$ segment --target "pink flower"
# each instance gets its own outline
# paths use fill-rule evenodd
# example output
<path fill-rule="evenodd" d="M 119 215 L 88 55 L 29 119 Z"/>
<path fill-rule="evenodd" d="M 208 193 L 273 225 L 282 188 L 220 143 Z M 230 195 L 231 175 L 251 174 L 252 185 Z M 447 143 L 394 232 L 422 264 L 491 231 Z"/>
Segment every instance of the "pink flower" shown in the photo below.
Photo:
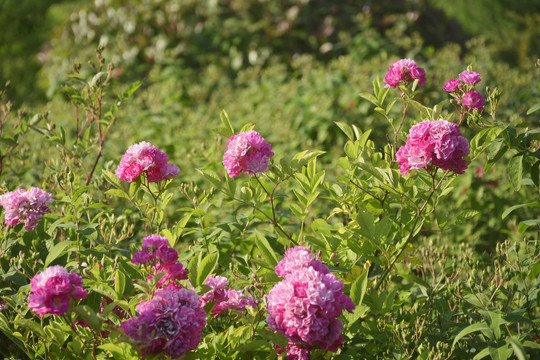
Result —
<path fill-rule="evenodd" d="M 138 144 L 131 145 L 123 156 L 115 174 L 121 181 L 132 182 L 143 173 L 146 173 L 149 182 L 158 182 L 175 177 L 179 174 L 179 168 L 174 164 L 168 162 L 168 158 L 166 154 L 147 142 L 144 141 Z"/>
<path fill-rule="evenodd" d="M 267 321 L 270 329 L 283 334 L 292 345 L 288 357 L 292 359 L 306 359 L 312 346 L 317 345 L 323 349 L 334 351 L 338 349 L 342 342 L 341 332 L 343 325 L 338 318 L 344 309 L 351 312 L 356 308 L 351 299 L 343 293 L 343 283 L 334 275 L 329 272 L 324 264 L 313 260 L 311 264 L 305 259 L 310 250 L 303 248 L 296 248 L 288 251 L 283 263 L 278 264 L 281 274 L 286 273 L 286 277 L 272 288 L 268 295 L 268 314 Z"/>
<path fill-rule="evenodd" d="M 276 265 L 275 271 L 278 276 L 284 277 L 289 274 L 302 268 L 313 266 L 317 270 L 323 273 L 329 273 L 329 270 L 327 266 L 316 260 L 312 256 L 311 251 L 304 247 L 298 246 L 286 251 L 284 258 Z"/>
<path fill-rule="evenodd" d="M 150 272 L 146 280 L 153 280 L 159 273 L 161 275 L 155 286 L 159 288 L 168 283 L 186 279 L 188 278 L 188 270 L 184 268 L 181 262 L 178 262 L 178 254 L 176 250 L 170 247 L 167 238 L 156 235 L 151 235 L 143 238 L 142 245 L 143 250 L 135 252 L 132 257 L 131 262 L 135 264 L 146 264 Z"/>
<path fill-rule="evenodd" d="M 188 351 L 196 349 L 201 340 L 201 333 L 206 324 L 206 313 L 199 303 L 199 298 L 193 290 L 189 290 L 175 284 L 168 284 L 163 288 L 156 291 L 152 299 L 140 303 L 136 308 L 139 316 L 121 323 L 121 327 L 127 335 L 134 340 L 139 352 L 143 357 L 147 355 L 163 353 L 177 359 L 182 356 Z"/>
<path fill-rule="evenodd" d="M 228 282 L 226 278 L 222 276 L 216 276 L 210 275 L 207 279 L 204 284 L 211 287 L 213 289 L 200 296 L 201 306 L 205 306 L 208 302 L 215 302 L 215 307 L 211 310 L 215 317 L 219 316 L 223 311 L 227 310 L 244 311 L 246 306 L 256 307 L 256 301 L 250 296 L 245 295 L 244 293 L 238 290 L 226 289 Z"/>
<path fill-rule="evenodd" d="M 3 206 L 5 210 L 5 224 L 12 227 L 22 221 L 24 221 L 26 231 L 30 231 L 34 229 L 38 221 L 42 218 L 43 214 L 50 212 L 49 205 L 53 202 L 52 195 L 39 188 L 34 187 L 29 190 L 22 189 L 18 189 L 12 192 L 8 192 L 0 196 L 0 206 Z"/>
<path fill-rule="evenodd" d="M 268 170 L 268 166 L 269 160 L 274 154 L 271 149 L 271 145 L 256 131 L 253 130 L 248 132 L 243 132 L 237 135 L 233 135 L 228 141 L 223 160 L 223 163 L 230 179 L 244 172 L 251 174 L 262 173 Z"/>
<path fill-rule="evenodd" d="M 444 90 L 448 92 L 453 92 L 461 86 L 461 81 L 458 79 L 450 79 L 452 80 L 448 80 L 443 87 L 443 91 Z"/>
<path fill-rule="evenodd" d="M 480 74 L 477 73 L 472 71 L 463 71 L 463 72 L 459 74 L 459 77 L 462 82 L 467 85 L 471 85 L 472 86 L 480 82 L 481 80 Z"/>
<path fill-rule="evenodd" d="M 485 105 L 485 102 L 482 96 L 476 91 L 471 91 L 469 92 L 465 92 L 465 95 L 464 95 L 462 100 L 463 104 L 472 109 L 474 109 L 482 111 Z"/>
<path fill-rule="evenodd" d="M 49 267 L 42 272 L 35 275 L 31 282 L 31 294 L 29 297 L 29 307 L 41 316 L 48 314 L 60 315 L 68 312 L 70 299 L 78 300 L 85 299 L 88 295 L 87 291 L 82 288 L 82 277 L 74 273 L 70 273 L 61 266 L 57 265 Z"/>
<path fill-rule="evenodd" d="M 410 59 L 402 59 L 393 63 L 385 76 L 384 81 L 388 84 L 384 87 L 389 87 L 396 88 L 401 81 L 406 86 L 413 82 L 417 79 L 419 80 L 418 85 L 424 85 L 426 81 L 426 77 L 425 70 L 417 66 L 416 62 Z"/>
<path fill-rule="evenodd" d="M 413 126 L 410 131 L 406 144 L 399 149 L 396 153 L 396 160 L 399 164 L 401 174 L 407 174 L 413 169 L 419 169 L 428 167 L 430 163 L 435 166 L 445 170 L 450 170 L 457 174 L 462 174 L 467 167 L 466 162 L 463 158 L 469 154 L 469 145 L 467 140 L 462 136 L 458 126 L 455 124 L 442 119 L 435 121 L 424 121 Z"/>

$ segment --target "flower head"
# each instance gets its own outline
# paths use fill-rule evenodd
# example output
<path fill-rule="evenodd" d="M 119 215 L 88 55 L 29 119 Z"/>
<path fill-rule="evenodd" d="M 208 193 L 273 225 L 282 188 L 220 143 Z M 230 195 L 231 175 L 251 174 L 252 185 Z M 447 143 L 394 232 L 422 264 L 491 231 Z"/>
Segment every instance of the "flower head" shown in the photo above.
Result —
<path fill-rule="evenodd" d="M 351 299 L 343 293 L 344 285 L 336 276 L 330 273 L 325 265 L 313 259 L 309 262 L 310 252 L 304 248 L 296 248 L 288 251 L 284 259 L 276 268 L 276 273 L 285 274 L 285 279 L 274 286 L 268 294 L 268 315 L 267 319 L 270 329 L 281 333 L 288 338 L 291 345 L 288 358 L 295 359 L 306 359 L 312 346 L 317 345 L 323 349 L 334 351 L 338 349 L 343 340 L 341 334 L 343 325 L 338 318 L 344 309 L 351 312 L 356 308 Z"/>
<path fill-rule="evenodd" d="M 237 135 L 233 135 L 228 141 L 223 160 L 223 163 L 228 174 L 232 178 L 243 172 L 251 174 L 263 173 L 268 170 L 269 159 L 275 154 L 272 152 L 271 145 L 257 132 L 253 130 L 247 132 L 243 132 Z"/>
<path fill-rule="evenodd" d="M 5 224 L 12 227 L 22 221 L 24 222 L 26 231 L 33 230 L 44 214 L 50 212 L 49 205 L 53 202 L 52 195 L 39 188 L 34 187 L 29 190 L 22 189 L 18 189 L 12 192 L 8 192 L 0 196 L 0 206 L 4 207 L 5 211 Z"/>
<path fill-rule="evenodd" d="M 222 276 L 216 276 L 210 275 L 207 279 L 204 284 L 211 287 L 212 289 L 200 297 L 201 306 L 205 306 L 208 302 L 216 302 L 212 312 L 216 318 L 218 316 L 224 311 L 228 309 L 238 311 L 244 311 L 246 306 L 256 307 L 256 301 L 250 296 L 245 295 L 242 291 L 230 289 L 226 289 L 228 282 L 226 278 Z"/>
<path fill-rule="evenodd" d="M 462 158 L 469 154 L 469 145 L 467 140 L 462 136 L 458 126 L 455 124 L 442 119 L 435 121 L 426 121 L 416 124 L 410 129 L 409 136 L 405 145 L 400 148 L 396 153 L 396 160 L 400 166 L 400 173 L 407 174 L 413 169 L 419 169 L 428 167 L 431 164 L 444 170 L 450 170 L 458 174 L 463 173 L 467 166 L 466 161 Z"/>
<path fill-rule="evenodd" d="M 451 79 L 447 81 L 443 87 L 443 91 L 444 90 L 448 92 L 453 92 L 461 86 L 461 81 L 458 79 Z"/>
<path fill-rule="evenodd" d="M 143 173 L 146 173 L 149 182 L 158 182 L 175 177 L 179 174 L 179 168 L 174 164 L 168 162 L 168 158 L 166 154 L 147 142 L 144 141 L 137 144 L 131 145 L 123 156 L 115 174 L 121 181 L 132 182 Z"/>
<path fill-rule="evenodd" d="M 464 84 L 473 86 L 481 81 L 481 75 L 473 71 L 464 71 L 458 75 L 460 79 Z"/>
<path fill-rule="evenodd" d="M 152 299 L 140 303 L 136 308 L 139 316 L 121 323 L 121 329 L 135 341 L 139 352 L 143 356 L 162 353 L 176 359 L 184 355 L 187 351 L 196 349 L 201 340 L 201 333 L 206 324 L 206 313 L 200 305 L 197 294 L 192 290 L 187 289 L 175 284 L 169 284 L 156 291 Z"/>
<path fill-rule="evenodd" d="M 400 82 L 403 82 L 405 86 L 413 82 L 417 79 L 419 80 L 418 85 L 424 85 L 426 81 L 426 77 L 425 70 L 417 66 L 416 62 L 410 59 L 402 59 L 393 63 L 385 76 L 384 81 L 388 84 L 384 87 L 389 87 L 396 88 Z"/>
<path fill-rule="evenodd" d="M 465 93 L 462 100 L 463 104 L 472 109 L 481 110 L 479 111 L 483 110 L 484 106 L 485 106 L 485 102 L 483 98 L 478 92 L 479 91 L 468 91 L 470 92 L 465 92 Z"/>
<path fill-rule="evenodd" d="M 70 273 L 61 266 L 57 265 L 49 267 L 42 272 L 35 275 L 31 282 L 31 294 L 29 298 L 29 307 L 41 316 L 48 314 L 60 315 L 68 312 L 70 299 L 78 300 L 85 299 L 88 295 L 87 291 L 82 288 L 82 277 L 74 273 Z"/>

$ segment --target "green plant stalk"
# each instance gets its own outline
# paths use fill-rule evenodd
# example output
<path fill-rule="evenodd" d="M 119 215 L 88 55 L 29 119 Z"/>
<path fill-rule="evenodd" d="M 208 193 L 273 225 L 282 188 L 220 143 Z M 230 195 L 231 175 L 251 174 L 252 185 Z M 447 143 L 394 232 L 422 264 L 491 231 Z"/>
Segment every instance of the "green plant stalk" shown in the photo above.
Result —
<path fill-rule="evenodd" d="M 432 197 L 435 192 L 442 184 L 442 183 L 449 171 L 447 170 L 443 175 L 439 182 L 435 186 L 435 176 L 437 172 L 438 168 L 436 170 L 432 176 L 432 189 L 426 200 L 421 207 L 417 210 L 417 214 L 414 223 L 407 239 L 400 249 L 398 251 L 396 255 L 389 265 L 385 270 L 375 287 L 375 292 L 379 289 L 386 278 L 389 274 L 395 264 L 402 254 L 405 249 L 412 240 L 416 231 L 416 227 L 419 220 L 423 212 L 427 206 Z"/>

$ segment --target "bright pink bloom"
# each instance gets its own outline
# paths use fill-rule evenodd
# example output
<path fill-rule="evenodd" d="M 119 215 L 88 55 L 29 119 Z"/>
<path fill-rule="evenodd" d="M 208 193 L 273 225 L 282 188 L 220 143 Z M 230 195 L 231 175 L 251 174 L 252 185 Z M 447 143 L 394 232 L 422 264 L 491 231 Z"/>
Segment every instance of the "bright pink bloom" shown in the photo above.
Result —
<path fill-rule="evenodd" d="M 462 174 L 467 167 L 466 162 L 463 158 L 469 154 L 469 145 L 467 140 L 462 136 L 458 126 L 455 124 L 442 119 L 435 121 L 424 121 L 413 126 L 410 131 L 406 144 L 399 149 L 396 153 L 396 160 L 400 166 L 400 173 L 407 174 L 413 169 L 419 169 L 428 167 L 430 163 L 444 170 L 450 170 L 458 174 Z"/>
<path fill-rule="evenodd" d="M 461 83 L 462 82 L 458 79 L 451 79 L 447 81 L 443 87 L 443 91 L 444 90 L 448 92 L 453 92 L 460 87 Z"/>
<path fill-rule="evenodd" d="M 70 273 L 61 266 L 57 265 L 46 268 L 43 272 L 35 275 L 31 282 L 31 294 L 29 297 L 29 307 L 41 316 L 48 314 L 60 315 L 68 312 L 70 299 L 78 300 L 85 299 L 88 295 L 87 291 L 82 288 L 82 277 L 74 273 Z"/>
<path fill-rule="evenodd" d="M 287 360 L 309 360 L 309 354 L 311 350 L 311 347 L 307 347 L 295 345 L 291 346 L 290 345 L 287 355 Z"/>
<path fill-rule="evenodd" d="M 230 179 L 244 172 L 251 174 L 262 173 L 268 170 L 269 159 L 275 154 L 272 152 L 271 145 L 257 132 L 253 130 L 248 132 L 243 132 L 237 135 L 233 135 L 228 141 L 223 160 L 223 163 Z"/>
<path fill-rule="evenodd" d="M 310 251 L 304 248 L 300 248 L 293 251 L 289 250 L 279 269 L 280 274 L 286 273 L 286 277 L 272 288 L 268 295 L 268 314 L 267 321 L 270 329 L 281 333 L 288 338 L 292 346 L 288 356 L 292 359 L 306 359 L 312 346 L 317 345 L 323 349 L 334 351 L 338 349 L 343 340 L 341 334 L 343 325 L 338 318 L 344 309 L 351 312 L 356 308 L 351 299 L 343 293 L 343 283 L 334 275 L 329 272 L 324 264 L 314 260 L 310 264 L 305 255 Z"/>
<path fill-rule="evenodd" d="M 244 293 L 238 290 L 226 289 L 228 282 L 226 278 L 222 276 L 216 276 L 210 275 L 207 279 L 204 284 L 211 287 L 213 289 L 200 296 L 201 306 L 205 306 L 208 302 L 216 302 L 212 312 L 216 318 L 218 316 L 224 311 L 228 309 L 238 311 L 244 311 L 246 306 L 256 307 L 256 301 L 250 296 L 245 295 Z"/>
<path fill-rule="evenodd" d="M 127 335 L 135 341 L 140 355 L 144 356 L 152 354 L 163 353 L 177 359 L 182 356 L 188 351 L 196 349 L 201 340 L 201 333 L 206 324 L 206 313 L 199 303 L 199 298 L 193 290 L 189 290 L 175 284 L 169 284 L 156 291 L 152 299 L 140 303 L 135 309 L 140 315 L 130 320 L 122 322 L 121 327 Z"/>
<path fill-rule="evenodd" d="M 458 75 L 460 79 L 464 84 L 473 86 L 481 81 L 481 77 L 478 73 L 471 71 L 464 71 Z"/>
<path fill-rule="evenodd" d="M 284 258 L 276 265 L 275 271 L 278 276 L 284 277 L 293 272 L 305 267 L 313 266 L 317 270 L 325 274 L 330 272 L 327 266 L 318 261 L 313 258 L 310 250 L 304 247 L 298 246 L 286 251 Z"/>
<path fill-rule="evenodd" d="M 144 141 L 137 144 L 131 145 L 123 156 L 115 174 L 121 181 L 132 182 L 143 173 L 146 173 L 149 182 L 158 182 L 175 177 L 179 174 L 179 168 L 174 164 L 168 162 L 168 158 L 166 154 L 147 142 Z"/>
<path fill-rule="evenodd" d="M 0 206 L 3 206 L 5 210 L 5 224 L 12 227 L 22 221 L 24 221 L 26 231 L 30 231 L 34 229 L 38 221 L 42 218 L 43 214 L 51 212 L 50 211 L 49 205 L 53 202 L 52 195 L 39 188 L 34 187 L 29 190 L 22 189 L 18 189 L 12 192 L 8 192 L 0 196 Z"/>
<path fill-rule="evenodd" d="M 169 242 L 167 238 L 154 234 L 143 238 L 142 243 L 142 248 L 147 249 L 158 249 L 163 247 L 167 247 L 169 246 Z"/>
<path fill-rule="evenodd" d="M 418 85 L 424 85 L 426 81 L 426 77 L 425 70 L 417 66 L 416 62 L 410 59 L 402 59 L 393 63 L 385 76 L 384 81 L 388 84 L 384 87 L 389 87 L 396 88 L 400 82 L 403 82 L 405 86 L 413 82 L 417 79 L 419 80 Z"/>
<path fill-rule="evenodd" d="M 485 105 L 485 102 L 482 96 L 476 91 L 471 91 L 469 92 L 465 92 L 465 95 L 464 95 L 462 100 L 463 104 L 472 109 L 474 109 L 482 111 Z"/>

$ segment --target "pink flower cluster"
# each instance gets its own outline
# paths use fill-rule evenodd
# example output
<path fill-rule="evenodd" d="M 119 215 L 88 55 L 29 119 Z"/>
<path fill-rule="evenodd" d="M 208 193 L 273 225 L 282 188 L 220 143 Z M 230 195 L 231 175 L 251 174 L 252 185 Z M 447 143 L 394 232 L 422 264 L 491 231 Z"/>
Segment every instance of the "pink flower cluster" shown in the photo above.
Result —
<path fill-rule="evenodd" d="M 275 154 L 272 152 L 271 145 L 257 132 L 253 130 L 237 134 L 229 138 L 223 160 L 223 164 L 230 178 L 232 178 L 243 172 L 251 174 L 262 173 L 268 170 L 269 159 Z"/>
<path fill-rule="evenodd" d="M 385 81 L 387 85 L 384 87 L 389 87 L 396 88 L 401 82 L 406 86 L 418 79 L 418 85 L 424 85 L 426 81 L 426 74 L 424 69 L 419 67 L 416 62 L 411 59 L 402 59 L 393 63 L 390 67 L 387 73 L 384 78 L 384 83 Z"/>
<path fill-rule="evenodd" d="M 454 94 L 458 101 L 458 103 L 461 103 L 471 109 L 483 110 L 485 103 L 483 98 L 478 91 L 474 90 L 474 86 L 481 81 L 481 75 L 472 71 L 465 71 L 459 74 L 459 78 L 448 80 L 443 87 L 443 90 Z"/>
<path fill-rule="evenodd" d="M 121 181 L 132 182 L 143 173 L 146 173 L 149 182 L 157 182 L 176 177 L 180 171 L 176 165 L 168 162 L 168 158 L 166 154 L 147 142 L 144 141 L 137 144 L 131 145 L 123 156 L 119 165 L 115 172 L 116 175 Z"/>
<path fill-rule="evenodd" d="M 0 206 L 3 206 L 5 210 L 5 223 L 9 226 L 13 226 L 24 220 L 26 232 L 27 231 L 33 230 L 44 214 L 50 212 L 49 205 L 53 202 L 52 195 L 39 188 L 34 187 L 29 190 L 22 189 L 18 189 L 12 192 L 8 192 L 0 196 Z"/>
<path fill-rule="evenodd" d="M 70 299 L 78 300 L 85 299 L 88 295 L 87 291 L 82 288 L 82 277 L 74 273 L 70 273 L 62 266 L 57 265 L 46 268 L 43 272 L 35 275 L 31 281 L 31 294 L 29 297 L 29 307 L 41 316 L 48 314 L 60 315 L 68 312 Z"/>
<path fill-rule="evenodd" d="M 462 174 L 467 167 L 466 161 L 462 158 L 469 154 L 469 145 L 467 140 L 462 136 L 458 126 L 455 124 L 442 119 L 435 121 L 424 121 L 413 126 L 410 130 L 406 145 L 401 147 L 396 153 L 396 159 L 400 166 L 400 173 L 407 174 L 413 169 L 419 169 L 427 167 L 430 163 L 435 166 L 444 170 L 450 170 L 457 174 Z"/>
<path fill-rule="evenodd" d="M 143 250 L 134 253 L 131 261 L 135 264 L 141 264 L 148 265 L 153 273 L 146 279 L 151 280 L 158 274 L 164 273 L 155 286 L 160 287 L 170 281 L 188 279 L 188 270 L 183 268 L 182 263 L 178 262 L 178 254 L 176 250 L 170 247 L 167 238 L 156 235 L 151 235 L 144 238 L 142 242 L 142 246 Z"/>
<path fill-rule="evenodd" d="M 275 285 L 268 294 L 268 314 L 267 321 L 270 329 L 283 334 L 290 341 L 288 359 L 306 359 L 314 345 L 330 351 L 336 351 L 341 345 L 343 341 L 341 334 L 343 324 L 338 318 L 344 309 L 350 312 L 354 310 L 355 306 L 351 299 L 343 293 L 344 285 L 335 275 L 331 274 L 327 266 L 313 258 L 311 252 L 306 248 L 300 246 L 287 251 L 284 258 L 276 267 L 276 273 L 281 276 L 285 276 L 284 280 Z"/>
<path fill-rule="evenodd" d="M 184 288 L 178 284 L 170 283 L 155 292 L 151 300 L 141 302 L 135 309 L 141 315 L 121 323 L 121 327 L 128 336 L 135 340 L 140 355 L 144 356 L 152 354 L 163 353 L 173 358 L 178 358 L 184 355 L 187 351 L 196 349 L 201 340 L 201 333 L 206 324 L 206 313 L 200 305 L 198 296 L 194 291 Z"/>
<path fill-rule="evenodd" d="M 204 283 L 206 285 L 211 287 L 213 289 L 200 296 L 201 306 L 205 307 L 206 303 L 215 302 L 215 307 L 211 310 L 215 317 L 219 316 L 224 311 L 228 309 L 238 311 L 244 311 L 246 306 L 256 307 L 256 303 L 253 297 L 245 295 L 241 290 L 226 289 L 228 285 L 228 280 L 222 276 L 216 276 L 210 275 Z"/>

